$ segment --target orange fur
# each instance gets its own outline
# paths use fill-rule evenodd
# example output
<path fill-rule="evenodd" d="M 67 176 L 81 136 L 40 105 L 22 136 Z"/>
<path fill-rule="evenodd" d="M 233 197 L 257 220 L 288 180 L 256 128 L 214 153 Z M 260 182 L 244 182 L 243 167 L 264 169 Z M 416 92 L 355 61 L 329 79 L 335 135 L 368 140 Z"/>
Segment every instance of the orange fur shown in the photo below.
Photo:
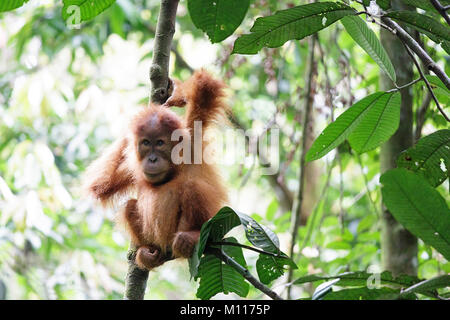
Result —
<path fill-rule="evenodd" d="M 203 162 L 199 164 L 171 164 L 173 172 L 168 181 L 155 186 L 145 179 L 137 149 L 140 132 L 147 130 L 154 130 L 170 138 L 171 132 L 176 129 L 185 130 L 186 134 L 192 132 L 194 121 L 202 121 L 203 132 L 228 110 L 222 100 L 224 96 L 224 83 L 213 79 L 206 71 L 196 71 L 188 81 L 182 84 L 177 81 L 172 96 L 164 106 L 152 105 L 142 111 L 131 121 L 130 128 L 131 136 L 121 139 L 107 152 L 94 162 L 88 170 L 89 174 L 86 188 L 91 195 L 106 205 L 119 196 L 125 195 L 131 191 L 137 191 L 137 199 L 131 199 L 119 214 L 118 220 L 123 223 L 133 242 L 138 248 L 136 260 L 139 266 L 151 269 L 162 263 L 161 256 L 170 250 L 175 258 L 182 257 L 189 257 L 198 238 L 202 224 L 214 215 L 227 202 L 227 193 L 217 169 L 213 165 Z M 187 103 L 185 119 L 181 119 L 166 106 L 176 105 L 183 106 Z"/>

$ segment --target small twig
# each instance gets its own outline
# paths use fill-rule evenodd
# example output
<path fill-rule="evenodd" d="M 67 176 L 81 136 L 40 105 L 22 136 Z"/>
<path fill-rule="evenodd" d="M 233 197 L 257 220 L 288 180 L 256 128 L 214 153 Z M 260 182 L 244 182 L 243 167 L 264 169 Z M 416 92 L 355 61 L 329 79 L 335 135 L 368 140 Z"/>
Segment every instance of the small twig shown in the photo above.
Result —
<path fill-rule="evenodd" d="M 280 203 L 284 210 L 289 210 L 292 208 L 293 198 L 292 194 L 286 185 L 280 177 L 280 173 L 272 175 L 267 175 L 263 176 L 266 177 L 274 188 L 278 199 Z M 243 130 L 245 132 L 249 129 L 238 119 L 234 116 L 232 114 L 229 118 L 230 122 L 239 129 Z M 267 155 L 263 154 L 262 150 L 257 150 L 259 158 L 261 159 L 263 163 L 270 163 L 267 159 Z M 248 142 L 249 136 L 245 135 L 246 142 Z"/>
<path fill-rule="evenodd" d="M 245 268 L 221 250 L 217 249 L 209 249 L 208 252 L 213 254 L 226 264 L 230 266 L 245 278 L 249 282 L 256 288 L 264 293 L 271 298 L 275 300 L 283 300 L 278 294 L 259 281 Z"/>
<path fill-rule="evenodd" d="M 228 242 L 212 242 L 208 243 L 211 245 L 215 245 L 224 246 L 222 245 L 228 246 L 232 246 L 239 247 L 254 251 L 259 253 L 267 255 L 278 258 L 284 257 L 282 255 L 265 251 L 261 249 L 256 248 L 242 244 L 238 243 Z"/>
<path fill-rule="evenodd" d="M 381 22 L 376 20 L 376 19 L 371 18 L 371 22 L 376 24 L 385 29 L 395 34 L 396 31 L 391 28 L 385 24 Z M 368 13 L 366 13 L 370 16 L 372 16 Z"/>
<path fill-rule="evenodd" d="M 314 76 L 316 72 L 314 50 L 315 52 L 316 37 L 310 37 L 309 48 L 309 61 L 308 59 L 309 67 L 305 101 L 304 116 L 302 126 L 303 126 L 302 137 L 302 147 L 300 157 L 300 163 L 299 186 L 297 196 L 297 200 L 294 204 L 294 208 L 292 210 L 293 220 L 292 218 L 291 241 L 289 254 L 292 258 L 294 252 L 302 209 L 304 195 L 305 181 L 305 175 L 308 134 L 308 124 L 313 103 L 313 88 Z M 293 269 L 290 267 L 288 274 L 288 282 L 291 281 L 293 274 Z M 288 288 L 287 298 L 290 299 L 290 288 Z"/>
<path fill-rule="evenodd" d="M 392 89 L 385 92 L 394 92 L 399 91 L 403 89 L 413 85 L 418 82 L 422 80 L 421 76 L 420 78 L 414 80 L 409 83 L 405 84 L 406 85 L 399 86 L 395 83 L 394 82 L 395 88 Z"/>
<path fill-rule="evenodd" d="M 320 202 L 326 200 L 326 196 L 325 195 L 327 194 L 331 179 L 331 173 L 333 169 L 335 166 L 337 158 L 335 157 L 329 165 L 329 167 L 327 171 L 327 179 L 321 191 L 322 198 L 316 203 L 313 211 L 309 219 L 312 219 L 311 226 L 313 226 L 316 218 L 319 207 Z M 303 239 L 302 243 L 299 247 L 299 252 L 303 252 L 302 251 L 306 246 L 307 245 L 312 234 L 312 228 L 308 228 L 307 233 Z M 293 256 L 291 256 L 292 260 Z"/>
<path fill-rule="evenodd" d="M 432 5 L 436 8 L 436 10 L 440 13 L 447 23 L 448 24 L 450 25 L 450 18 L 446 11 L 450 6 L 445 7 L 437 0 L 431 0 Z"/>
<path fill-rule="evenodd" d="M 326 90 L 326 94 L 330 108 L 332 112 L 334 118 L 334 112 L 333 100 L 333 96 L 330 78 L 328 72 L 328 67 L 326 62 L 325 61 L 325 54 L 322 47 L 318 33 L 314 34 L 317 38 L 317 44 L 320 54 L 320 60 L 322 65 L 324 69 L 325 80 Z M 334 119 L 331 120 L 334 121 Z"/>
<path fill-rule="evenodd" d="M 405 47 L 407 52 L 413 61 L 419 73 L 421 78 L 425 83 L 428 89 L 428 90 L 436 104 L 440 112 L 449 123 L 450 119 L 446 114 L 440 105 L 438 100 L 435 95 L 430 84 L 426 78 L 417 60 L 409 47 L 403 42 L 402 42 Z"/>
<path fill-rule="evenodd" d="M 178 48 L 178 43 L 177 41 L 173 41 L 171 48 L 171 50 L 175 55 L 175 63 L 179 68 L 183 68 L 188 70 L 192 73 L 195 71 L 187 62 L 179 52 L 177 48 Z"/>
<path fill-rule="evenodd" d="M 343 234 L 345 230 L 345 217 L 343 207 L 343 195 L 344 191 L 343 180 L 343 176 L 342 161 L 341 156 L 338 149 L 336 151 L 336 156 L 338 161 L 339 167 L 339 221 L 341 225 L 341 233 Z"/>

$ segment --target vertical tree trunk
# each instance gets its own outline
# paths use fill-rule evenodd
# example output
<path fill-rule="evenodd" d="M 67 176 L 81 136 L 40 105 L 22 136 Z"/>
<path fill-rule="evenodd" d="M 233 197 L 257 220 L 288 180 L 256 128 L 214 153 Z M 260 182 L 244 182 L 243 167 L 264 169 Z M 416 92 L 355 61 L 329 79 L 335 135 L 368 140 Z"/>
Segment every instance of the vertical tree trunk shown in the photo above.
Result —
<path fill-rule="evenodd" d="M 381 230 L 381 245 L 383 269 L 391 271 L 395 275 L 404 274 L 417 275 L 417 238 L 399 224 L 384 206 L 383 210 Z M 381 173 L 396 167 L 396 159 L 401 152 L 409 147 L 413 144 L 413 114 L 412 109 L 413 101 L 412 86 L 400 91 L 402 100 L 401 104 L 400 121 L 399 127 L 396 133 L 382 146 L 380 157 Z M 413 64 L 402 43 L 395 35 L 385 29 L 381 29 L 380 39 L 388 54 L 395 68 L 397 77 L 397 85 L 403 85 L 413 80 Z M 380 86 L 382 90 L 387 90 L 393 87 L 392 83 L 386 75 L 382 73 Z M 406 6 L 399 0 L 392 0 L 392 7 L 396 10 L 407 10 L 411 8 Z"/>
<path fill-rule="evenodd" d="M 175 23 L 178 4 L 180 0 L 161 0 L 161 5 L 155 35 L 152 63 L 149 76 L 151 84 L 150 99 L 152 103 L 163 104 L 168 98 L 170 94 L 169 89 L 169 78 L 168 74 L 170 53 L 173 37 L 175 30 Z M 137 248 L 131 243 L 127 256 L 128 262 L 128 270 L 126 276 L 124 298 L 126 300 L 143 300 L 145 292 L 149 271 L 138 268 L 135 262 Z"/>

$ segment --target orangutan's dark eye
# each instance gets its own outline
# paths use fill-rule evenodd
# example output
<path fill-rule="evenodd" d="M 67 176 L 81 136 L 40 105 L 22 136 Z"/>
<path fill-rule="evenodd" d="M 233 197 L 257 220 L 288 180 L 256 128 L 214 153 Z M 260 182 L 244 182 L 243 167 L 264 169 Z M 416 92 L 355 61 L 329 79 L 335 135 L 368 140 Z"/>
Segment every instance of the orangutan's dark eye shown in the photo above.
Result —
<path fill-rule="evenodd" d="M 148 146 L 150 145 L 150 141 L 146 139 L 144 139 L 144 141 L 143 139 L 141 143 L 143 144 L 141 145 Z"/>
<path fill-rule="evenodd" d="M 164 141 L 160 139 L 158 141 L 157 139 L 156 145 L 158 146 L 162 146 L 164 143 Z"/>

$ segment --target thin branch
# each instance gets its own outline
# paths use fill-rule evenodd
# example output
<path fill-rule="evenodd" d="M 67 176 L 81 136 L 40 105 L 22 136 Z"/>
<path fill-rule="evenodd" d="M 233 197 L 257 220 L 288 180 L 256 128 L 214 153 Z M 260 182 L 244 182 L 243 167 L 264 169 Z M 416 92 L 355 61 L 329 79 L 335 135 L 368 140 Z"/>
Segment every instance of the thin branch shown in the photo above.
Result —
<path fill-rule="evenodd" d="M 345 216 L 343 208 L 343 195 L 344 191 L 343 176 L 343 172 L 342 159 L 338 148 L 336 151 L 336 155 L 339 167 L 339 221 L 341 225 L 341 233 L 343 234 L 345 230 Z"/>
<path fill-rule="evenodd" d="M 240 247 L 243 248 L 257 252 L 261 254 L 267 255 L 278 258 L 283 257 L 282 255 L 265 251 L 264 250 L 253 247 L 238 243 L 228 242 L 212 242 L 208 243 L 211 245 L 230 246 Z"/>
<path fill-rule="evenodd" d="M 435 95 L 430 84 L 426 78 L 417 60 L 414 56 L 414 55 L 408 46 L 404 43 L 403 43 L 405 47 L 407 52 L 413 61 L 419 73 L 421 78 L 425 83 L 429 92 L 431 95 L 436 104 L 436 105 L 440 112 L 449 123 L 450 119 L 440 105 L 438 100 Z"/>
<path fill-rule="evenodd" d="M 316 37 L 310 37 L 309 50 L 309 67 L 306 92 L 304 115 L 302 126 L 303 126 L 302 139 L 302 146 L 300 158 L 300 164 L 299 187 L 295 207 L 292 211 L 293 219 L 293 226 L 291 232 L 290 256 L 292 257 L 294 252 L 297 236 L 303 202 L 305 183 L 306 152 L 308 137 L 308 124 L 313 102 L 313 90 L 312 86 L 314 81 L 314 75 L 316 71 L 315 65 L 315 58 L 314 53 L 315 49 Z M 288 283 L 292 279 L 293 271 L 291 267 L 288 274 Z M 288 300 L 290 297 L 290 288 L 288 288 Z"/>
<path fill-rule="evenodd" d="M 187 62 L 179 52 L 178 49 L 178 43 L 177 41 L 173 41 L 171 48 L 171 50 L 175 55 L 175 63 L 178 68 L 183 68 L 189 70 L 192 74 L 194 71 L 194 70 Z"/>
<path fill-rule="evenodd" d="M 278 294 L 259 281 L 245 268 L 221 250 L 217 249 L 210 249 L 207 251 L 213 254 L 226 264 L 230 266 L 240 274 L 257 289 L 264 293 L 271 298 L 275 300 L 283 300 Z"/>
<path fill-rule="evenodd" d="M 312 213 L 308 219 L 309 228 L 306 230 L 306 234 L 298 250 L 301 253 L 308 243 L 311 236 L 313 232 L 312 232 L 315 225 L 315 221 L 318 214 L 321 202 L 327 200 L 327 195 L 330 184 L 331 173 L 337 161 L 335 156 L 331 162 L 327 164 L 328 167 L 326 171 L 327 173 L 326 175 L 327 179 L 321 191 L 321 199 L 316 203 Z M 291 287 L 294 282 L 292 279 L 290 279 L 284 284 L 287 290 Z M 321 224 L 320 222 L 316 229 L 320 231 Z M 291 259 L 294 259 L 294 256 L 291 256 Z"/>
<path fill-rule="evenodd" d="M 334 117 L 333 95 L 332 90 L 330 78 L 328 72 L 328 67 L 326 62 L 325 61 L 325 54 L 320 41 L 319 35 L 317 32 L 315 35 L 317 38 L 317 44 L 320 54 L 320 60 L 322 65 L 324 69 L 325 80 L 326 90 L 326 94 L 328 101 L 327 101 L 330 107 Z M 331 120 L 334 121 L 334 119 Z"/>
<path fill-rule="evenodd" d="M 399 86 L 395 83 L 394 82 L 395 88 L 392 89 L 385 92 L 394 92 L 399 91 L 413 85 L 422 80 L 421 76 L 420 78 L 414 80 L 404 85 L 400 86 Z"/>
<path fill-rule="evenodd" d="M 303 252 L 302 251 L 308 243 L 310 238 L 312 234 L 312 228 L 314 225 L 315 221 L 318 211 L 320 202 L 326 200 L 326 195 L 328 191 L 329 185 L 330 187 L 331 175 L 332 171 L 334 168 L 337 161 L 337 157 L 335 157 L 329 165 L 327 172 L 327 179 L 323 187 L 321 192 L 322 198 L 317 202 L 311 215 L 309 219 L 312 219 L 311 226 L 311 228 L 308 228 L 305 236 L 300 246 L 299 247 L 299 252 Z M 290 255 L 291 259 L 294 257 Z"/>
<path fill-rule="evenodd" d="M 436 10 L 440 13 L 447 23 L 448 24 L 450 25 L 450 18 L 446 11 L 450 6 L 445 7 L 437 0 L 431 0 L 432 5 L 436 8 Z"/>
<path fill-rule="evenodd" d="M 407 45 L 419 58 L 423 63 L 426 68 L 431 71 L 439 77 L 446 87 L 450 90 L 450 79 L 445 72 L 428 54 L 417 42 L 414 38 L 409 35 L 402 27 L 388 17 L 382 17 L 381 20 L 390 28 L 394 31 L 393 33 L 397 35 L 401 41 Z"/>
<path fill-rule="evenodd" d="M 282 207 L 286 210 L 291 210 L 293 201 L 293 196 L 291 192 L 281 178 L 280 173 L 272 175 L 265 175 L 271 185 L 274 189 L 278 199 Z M 232 114 L 229 118 L 230 122 L 239 129 L 243 130 L 245 132 L 249 129 L 234 116 Z M 267 160 L 267 155 L 262 152 L 262 150 L 258 150 L 258 155 L 262 163 L 269 163 L 268 158 Z M 245 135 L 245 139 L 249 139 L 248 135 Z"/>

